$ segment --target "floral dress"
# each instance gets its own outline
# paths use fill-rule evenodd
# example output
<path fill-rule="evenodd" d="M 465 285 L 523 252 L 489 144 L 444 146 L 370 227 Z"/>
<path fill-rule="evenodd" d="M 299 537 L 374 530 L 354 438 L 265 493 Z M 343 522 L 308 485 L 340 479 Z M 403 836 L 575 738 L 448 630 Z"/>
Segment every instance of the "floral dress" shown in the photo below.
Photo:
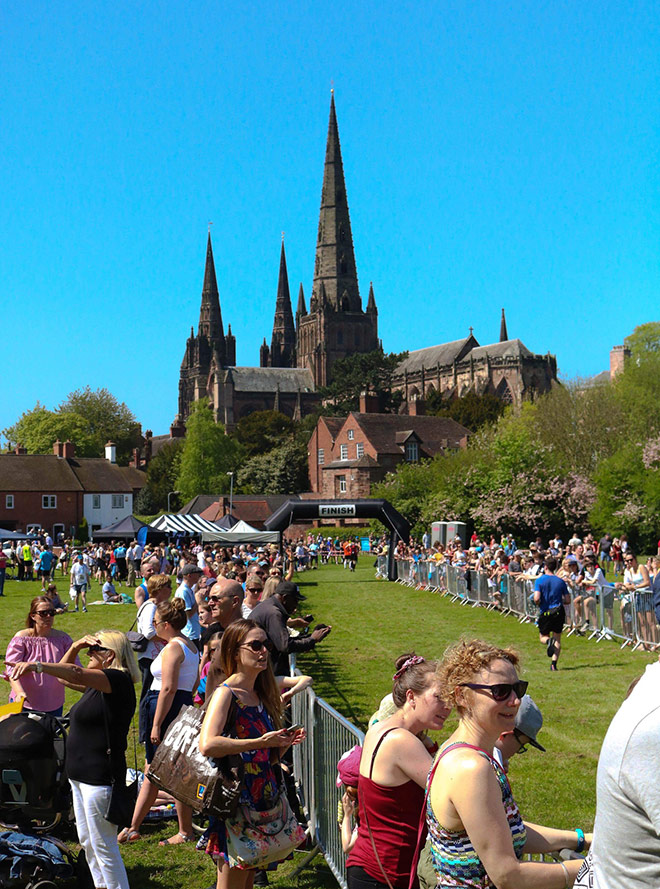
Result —
<path fill-rule="evenodd" d="M 275 805 L 280 795 L 280 785 L 271 761 L 271 748 L 262 748 L 241 752 L 244 765 L 243 787 L 238 805 L 260 812 L 270 809 Z M 262 704 L 251 706 L 242 704 L 232 690 L 237 706 L 234 734 L 238 739 L 257 738 L 275 729 L 269 715 Z M 209 827 L 209 836 L 206 852 L 215 859 L 231 864 L 227 854 L 225 822 L 212 816 Z"/>

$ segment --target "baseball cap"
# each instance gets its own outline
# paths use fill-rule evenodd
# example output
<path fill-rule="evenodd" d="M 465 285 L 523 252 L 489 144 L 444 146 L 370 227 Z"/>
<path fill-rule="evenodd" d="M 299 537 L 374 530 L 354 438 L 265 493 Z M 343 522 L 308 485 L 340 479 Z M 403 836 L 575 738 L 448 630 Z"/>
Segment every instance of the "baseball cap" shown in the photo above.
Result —
<path fill-rule="evenodd" d="M 289 581 L 282 581 L 277 586 L 275 590 L 275 595 L 286 596 L 295 596 L 299 601 L 303 601 L 307 598 L 301 594 L 297 584 Z"/>
<path fill-rule="evenodd" d="M 541 712 L 538 707 L 530 696 L 525 694 L 522 699 L 515 721 L 515 728 L 521 733 L 528 737 L 531 745 L 543 752 L 546 752 L 544 747 L 537 742 L 536 737 L 543 724 L 543 718 Z"/>

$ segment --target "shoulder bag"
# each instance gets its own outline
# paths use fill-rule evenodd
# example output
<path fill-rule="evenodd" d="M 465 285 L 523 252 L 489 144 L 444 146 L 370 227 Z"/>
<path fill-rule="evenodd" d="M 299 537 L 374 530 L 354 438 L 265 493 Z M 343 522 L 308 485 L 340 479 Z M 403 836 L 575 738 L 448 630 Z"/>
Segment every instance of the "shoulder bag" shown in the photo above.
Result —
<path fill-rule="evenodd" d="M 138 611 L 135 620 L 126 635 L 126 637 L 132 649 L 137 653 L 142 653 L 147 649 L 149 641 L 141 632 L 134 630 L 134 628 L 137 624 L 141 613 L 144 608 L 149 602 L 148 598 L 142 605 Z"/>
<path fill-rule="evenodd" d="M 225 820 L 227 850 L 230 867 L 251 868 L 262 868 L 272 862 L 283 861 L 306 839 L 305 828 L 297 821 L 283 787 L 275 806 L 265 811 L 257 811 L 243 804 L 239 807 L 236 815 Z"/>
<path fill-rule="evenodd" d="M 217 758 L 203 756 L 199 749 L 199 740 L 205 711 L 191 706 L 184 706 L 168 728 L 154 755 L 148 774 L 150 781 L 196 811 L 225 818 L 236 813 L 243 784 L 244 766 L 240 753 Z M 235 730 L 237 707 L 233 694 L 223 735 L 231 736 Z"/>

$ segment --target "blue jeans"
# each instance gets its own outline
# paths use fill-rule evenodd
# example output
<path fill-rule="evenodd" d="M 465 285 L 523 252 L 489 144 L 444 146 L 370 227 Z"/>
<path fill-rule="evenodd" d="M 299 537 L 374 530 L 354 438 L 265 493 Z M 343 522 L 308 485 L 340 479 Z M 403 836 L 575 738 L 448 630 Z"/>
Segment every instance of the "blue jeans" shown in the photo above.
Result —
<path fill-rule="evenodd" d="M 4 586 L 6 574 L 6 569 L 4 568 L 0 568 L 0 595 L 4 595 Z"/>

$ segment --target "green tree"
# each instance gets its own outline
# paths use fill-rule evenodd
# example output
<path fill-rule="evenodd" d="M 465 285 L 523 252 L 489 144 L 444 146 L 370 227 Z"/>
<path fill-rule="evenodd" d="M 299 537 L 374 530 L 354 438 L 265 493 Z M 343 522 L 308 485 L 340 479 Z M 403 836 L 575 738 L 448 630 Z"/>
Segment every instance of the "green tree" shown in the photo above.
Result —
<path fill-rule="evenodd" d="M 648 322 L 638 326 L 634 330 L 624 341 L 625 346 L 631 350 L 631 358 L 634 361 L 650 353 L 655 353 L 660 352 L 660 322 Z"/>
<path fill-rule="evenodd" d="M 132 449 L 141 443 L 140 427 L 138 421 L 125 403 L 119 401 L 105 388 L 94 390 L 87 386 L 69 394 L 67 398 L 58 408 L 60 414 L 73 414 L 84 418 L 87 424 L 89 434 L 94 442 L 97 455 L 102 455 L 105 444 L 109 440 L 114 441 L 117 447 L 117 462 L 127 462 L 131 455 Z"/>
<path fill-rule="evenodd" d="M 397 367 L 407 356 L 407 352 L 386 354 L 380 349 L 368 353 L 356 353 L 335 363 L 332 370 L 332 379 L 329 385 L 319 390 L 321 397 L 332 405 L 328 412 L 338 415 L 346 415 L 351 411 L 357 411 L 359 407 L 359 397 L 361 392 L 366 390 L 378 397 L 381 412 L 396 412 L 403 399 L 402 392 L 393 391 L 393 377 Z"/>
<path fill-rule="evenodd" d="M 223 494 L 229 491 L 230 483 L 227 473 L 236 470 L 241 458 L 241 448 L 236 440 L 226 435 L 222 424 L 216 424 L 206 398 L 195 403 L 186 424 L 186 435 L 181 453 L 176 486 L 186 501 L 200 494 Z"/>
<path fill-rule="evenodd" d="M 244 493 L 266 494 L 291 494 L 309 490 L 309 482 L 306 443 L 290 440 L 264 454 L 255 456 L 245 462 L 237 474 L 237 482 Z"/>
<path fill-rule="evenodd" d="M 167 508 L 168 504 L 168 494 L 176 489 L 182 450 L 184 443 L 184 439 L 176 439 L 163 445 L 151 460 L 147 469 L 146 484 L 138 496 L 136 504 L 136 512 L 142 515 L 151 515 Z"/>
<path fill-rule="evenodd" d="M 278 411 L 267 410 L 253 412 L 239 421 L 234 432 L 234 437 L 243 447 L 246 457 L 261 455 L 282 444 L 284 439 L 290 438 L 295 427 L 292 419 Z"/>
<path fill-rule="evenodd" d="M 427 413 L 431 415 L 448 417 L 453 419 L 474 433 L 485 425 L 493 423 L 503 414 L 507 406 L 503 401 L 491 393 L 485 393 L 481 395 L 471 392 L 462 397 L 445 400 L 440 393 L 436 391 L 427 398 L 426 407 Z"/>
<path fill-rule="evenodd" d="M 11 447 L 18 445 L 25 447 L 30 454 L 41 454 L 52 453 L 54 442 L 70 440 L 76 444 L 76 453 L 81 456 L 98 456 L 94 439 L 90 434 L 85 418 L 73 412 L 65 414 L 50 411 L 38 402 L 32 410 L 24 412 L 14 425 L 4 430 L 3 434 Z"/>

